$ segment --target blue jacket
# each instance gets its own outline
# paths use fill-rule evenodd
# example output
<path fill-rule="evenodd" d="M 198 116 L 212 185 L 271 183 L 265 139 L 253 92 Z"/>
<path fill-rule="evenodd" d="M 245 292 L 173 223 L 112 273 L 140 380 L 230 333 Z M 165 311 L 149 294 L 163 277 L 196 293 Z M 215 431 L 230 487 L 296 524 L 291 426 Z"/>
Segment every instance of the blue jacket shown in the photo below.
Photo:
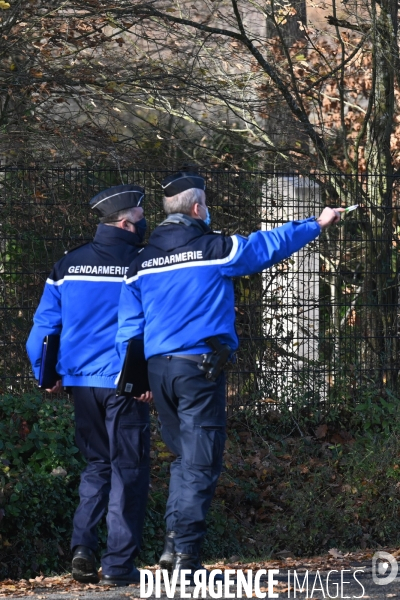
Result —
<path fill-rule="evenodd" d="M 133 337 L 144 337 L 145 353 L 147 358 L 158 354 L 181 353 L 201 353 L 210 350 L 203 340 L 211 336 L 218 336 L 221 342 L 228 343 L 233 351 L 239 346 L 235 328 L 234 293 L 232 277 L 257 273 L 288 257 L 321 234 L 321 228 L 314 218 L 290 222 L 270 231 L 257 231 L 246 238 L 239 235 L 227 236 L 212 232 L 202 221 L 189 218 L 189 225 L 170 223 L 162 224 L 156 228 L 150 237 L 148 245 L 138 255 L 131 264 L 122 288 L 119 309 L 119 327 L 116 340 L 118 354 L 124 359 L 127 341 Z"/>
<path fill-rule="evenodd" d="M 122 282 L 129 265 L 138 253 L 140 246 L 139 238 L 135 234 L 116 227 L 100 224 L 93 241 L 71 251 L 55 264 L 46 283 L 40 303 L 34 317 L 34 324 L 27 342 L 27 349 L 36 379 L 39 375 L 43 339 L 47 334 L 61 333 L 57 370 L 62 377 L 63 384 L 67 386 L 81 386 L 114 388 L 116 377 L 120 369 L 120 363 L 115 350 L 115 338 L 117 330 L 117 311 Z"/>

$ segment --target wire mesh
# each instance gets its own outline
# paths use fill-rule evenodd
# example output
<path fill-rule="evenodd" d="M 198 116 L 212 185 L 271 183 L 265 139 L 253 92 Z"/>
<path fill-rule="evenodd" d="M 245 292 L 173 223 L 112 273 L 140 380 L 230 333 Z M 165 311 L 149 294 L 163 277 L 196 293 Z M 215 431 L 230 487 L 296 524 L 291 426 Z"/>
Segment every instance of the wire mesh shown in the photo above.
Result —
<path fill-rule="evenodd" d="M 235 279 L 237 327 L 240 343 L 236 362 L 229 366 L 227 374 L 227 397 L 230 411 L 250 404 L 262 410 L 283 401 L 289 404 L 300 401 L 307 407 L 343 396 L 356 396 L 362 388 L 371 386 L 396 388 L 399 373 L 398 340 L 399 333 L 398 280 L 399 246 L 399 178 L 379 175 L 342 176 L 337 174 L 253 173 L 205 170 L 207 200 L 214 230 L 247 235 L 259 230 L 268 231 L 289 221 L 319 214 L 324 205 L 345 206 L 359 203 L 359 208 L 344 217 L 340 225 L 324 232 L 317 240 L 279 264 L 259 274 Z M 2 314 L 0 326 L 0 392 L 22 392 L 35 387 L 25 349 L 33 315 L 52 265 L 70 248 L 93 238 L 97 220 L 90 212 L 88 202 L 100 190 L 123 183 L 136 183 L 146 187 L 145 210 L 150 232 L 163 218 L 161 181 L 169 172 L 139 169 L 83 168 L 13 168 L 0 170 L 1 208 L 0 275 Z"/>

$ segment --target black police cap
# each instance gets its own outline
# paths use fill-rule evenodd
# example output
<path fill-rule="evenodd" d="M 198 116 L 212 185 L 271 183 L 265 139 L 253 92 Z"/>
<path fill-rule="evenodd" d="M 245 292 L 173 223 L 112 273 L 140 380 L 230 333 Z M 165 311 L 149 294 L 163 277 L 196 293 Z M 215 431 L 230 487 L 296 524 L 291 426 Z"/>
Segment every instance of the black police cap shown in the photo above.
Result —
<path fill-rule="evenodd" d="M 180 171 L 171 175 L 170 175 L 163 180 L 161 184 L 166 197 L 170 197 L 189 189 L 196 188 L 205 191 L 205 181 L 203 177 L 197 173 L 186 171 Z"/>
<path fill-rule="evenodd" d="M 123 210 L 140 206 L 145 196 L 145 191 L 143 187 L 136 185 L 131 184 L 127 185 L 121 185 L 112 187 L 101 192 L 90 200 L 90 207 L 98 213 L 102 217 L 106 217 L 116 212 Z"/>

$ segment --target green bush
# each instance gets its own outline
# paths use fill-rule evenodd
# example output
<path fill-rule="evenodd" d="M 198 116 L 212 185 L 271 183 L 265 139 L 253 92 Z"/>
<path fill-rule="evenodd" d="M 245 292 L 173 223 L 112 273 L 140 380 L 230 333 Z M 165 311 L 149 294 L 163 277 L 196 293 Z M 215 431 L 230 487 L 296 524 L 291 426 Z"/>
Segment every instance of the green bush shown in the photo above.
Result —
<path fill-rule="evenodd" d="M 0 575 L 18 577 L 45 572 L 59 571 L 64 568 L 69 552 L 70 529 L 73 515 L 78 500 L 77 493 L 80 472 L 83 462 L 74 444 L 73 403 L 68 400 L 47 400 L 38 392 L 17 397 L 6 395 L 0 398 L 0 502 L 3 517 L 0 523 Z"/>

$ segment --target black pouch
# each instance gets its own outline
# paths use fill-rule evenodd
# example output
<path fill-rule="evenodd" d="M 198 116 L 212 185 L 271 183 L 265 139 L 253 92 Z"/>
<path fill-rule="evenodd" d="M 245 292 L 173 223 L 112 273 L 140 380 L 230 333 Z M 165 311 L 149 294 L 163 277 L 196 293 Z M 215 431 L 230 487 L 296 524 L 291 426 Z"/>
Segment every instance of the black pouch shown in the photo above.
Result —
<path fill-rule="evenodd" d="M 221 344 L 217 337 L 212 336 L 204 341 L 213 349 L 213 352 L 202 355 L 202 362 L 198 364 L 198 368 L 205 373 L 205 378 L 215 382 L 228 361 L 231 354 L 232 350 L 228 344 Z"/>

